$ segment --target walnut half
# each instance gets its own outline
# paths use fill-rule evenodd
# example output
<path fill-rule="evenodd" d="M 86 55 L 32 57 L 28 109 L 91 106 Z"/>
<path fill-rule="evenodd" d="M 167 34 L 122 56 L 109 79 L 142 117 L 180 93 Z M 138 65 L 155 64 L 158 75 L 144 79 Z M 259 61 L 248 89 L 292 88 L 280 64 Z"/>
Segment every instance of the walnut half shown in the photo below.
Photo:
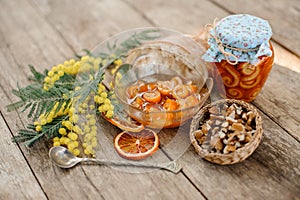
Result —
<path fill-rule="evenodd" d="M 199 144 L 203 148 L 207 148 L 210 152 L 214 152 L 226 154 L 233 152 L 240 148 L 241 148 L 251 140 L 256 130 L 255 123 L 255 115 L 253 111 L 248 111 L 241 106 L 234 103 L 230 105 L 219 105 L 209 108 L 209 114 L 204 123 L 200 126 L 198 130 L 194 132 L 194 135 Z M 203 144 L 205 140 L 209 140 L 209 147 Z"/>

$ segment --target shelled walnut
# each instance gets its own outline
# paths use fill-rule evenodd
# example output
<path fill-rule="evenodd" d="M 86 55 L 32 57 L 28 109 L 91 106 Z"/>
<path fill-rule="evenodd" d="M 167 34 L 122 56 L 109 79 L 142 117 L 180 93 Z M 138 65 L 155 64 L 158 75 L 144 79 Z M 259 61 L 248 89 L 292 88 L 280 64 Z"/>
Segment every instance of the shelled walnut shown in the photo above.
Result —
<path fill-rule="evenodd" d="M 233 103 L 230 105 L 226 104 L 222 104 L 214 106 L 209 109 L 204 121 L 200 122 L 199 126 L 199 130 L 195 131 L 195 137 L 198 143 L 201 147 L 209 152 L 213 152 L 217 153 L 228 154 L 235 151 L 240 148 L 244 146 L 252 139 L 256 131 L 256 127 L 255 116 L 253 111 L 249 111 L 239 105 Z"/>

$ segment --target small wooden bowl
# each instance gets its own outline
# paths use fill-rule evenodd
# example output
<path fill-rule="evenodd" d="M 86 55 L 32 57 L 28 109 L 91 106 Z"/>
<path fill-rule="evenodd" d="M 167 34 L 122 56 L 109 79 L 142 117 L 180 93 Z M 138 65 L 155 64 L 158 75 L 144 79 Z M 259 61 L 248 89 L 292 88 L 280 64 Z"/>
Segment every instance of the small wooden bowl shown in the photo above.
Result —
<path fill-rule="evenodd" d="M 191 142 L 195 148 L 196 152 L 203 158 L 213 163 L 224 165 L 234 164 L 240 162 L 244 160 L 251 155 L 258 146 L 262 138 L 263 133 L 261 117 L 255 108 L 249 104 L 243 101 L 239 100 L 229 99 L 221 100 L 212 103 L 204 107 L 194 116 L 191 124 L 190 133 L 190 138 Z M 201 123 L 203 124 L 207 119 L 210 107 L 226 104 L 229 106 L 234 103 L 247 111 L 252 111 L 255 116 L 253 120 L 255 120 L 255 126 L 256 131 L 253 135 L 251 140 L 242 147 L 234 151 L 227 154 L 215 152 L 210 152 L 202 147 L 199 143 L 195 137 L 195 132 L 201 128 Z"/>

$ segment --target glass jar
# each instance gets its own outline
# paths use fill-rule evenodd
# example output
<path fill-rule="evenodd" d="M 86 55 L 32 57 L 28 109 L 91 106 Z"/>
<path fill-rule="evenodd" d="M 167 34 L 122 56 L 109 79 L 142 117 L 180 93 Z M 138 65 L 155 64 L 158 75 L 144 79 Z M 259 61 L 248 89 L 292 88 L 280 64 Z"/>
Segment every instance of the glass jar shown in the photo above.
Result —
<path fill-rule="evenodd" d="M 249 102 L 255 99 L 261 90 L 266 81 L 274 61 L 274 52 L 270 40 L 272 33 L 271 27 L 267 21 L 250 15 L 242 14 L 237 15 L 231 15 L 222 19 L 218 23 L 215 19 L 214 25 L 208 25 L 206 30 L 196 37 L 200 41 L 206 43 L 207 49 L 206 53 L 202 57 L 205 61 L 213 63 L 217 66 L 209 70 L 215 81 L 215 84 L 219 90 L 221 96 L 228 98 L 242 100 Z"/>

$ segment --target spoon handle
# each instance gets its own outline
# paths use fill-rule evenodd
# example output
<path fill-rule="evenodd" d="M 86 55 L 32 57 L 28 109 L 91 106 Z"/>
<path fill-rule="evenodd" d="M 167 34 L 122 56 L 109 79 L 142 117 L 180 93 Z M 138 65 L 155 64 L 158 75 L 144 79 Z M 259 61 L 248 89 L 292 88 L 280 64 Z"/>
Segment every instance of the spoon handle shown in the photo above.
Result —
<path fill-rule="evenodd" d="M 82 161 L 85 162 L 94 162 L 98 164 L 106 165 L 125 166 L 143 167 L 150 168 L 157 168 L 164 169 L 170 171 L 174 173 L 178 173 L 182 168 L 182 166 L 174 161 L 164 163 L 152 164 L 136 162 L 113 161 L 98 159 L 83 158 Z"/>

